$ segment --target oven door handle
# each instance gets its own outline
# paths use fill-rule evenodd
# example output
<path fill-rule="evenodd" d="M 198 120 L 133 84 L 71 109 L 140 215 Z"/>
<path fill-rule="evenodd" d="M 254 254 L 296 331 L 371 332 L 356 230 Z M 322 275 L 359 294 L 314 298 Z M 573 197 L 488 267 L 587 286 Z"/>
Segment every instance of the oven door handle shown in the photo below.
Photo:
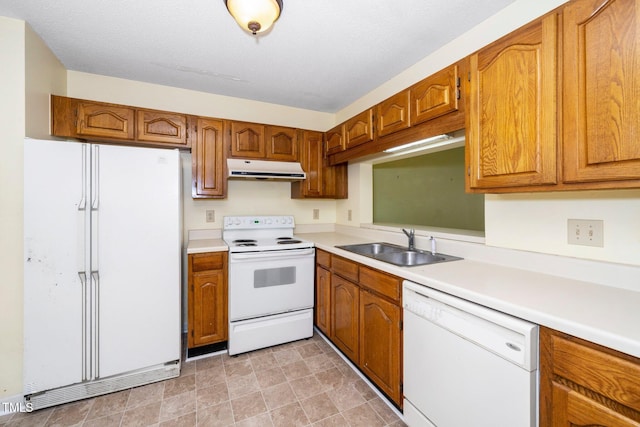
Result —
<path fill-rule="evenodd" d="M 230 253 L 230 261 L 241 261 L 245 260 L 270 259 L 297 258 L 311 256 L 315 253 L 315 248 L 308 248 L 304 249 L 291 250 L 277 251 L 250 252 L 234 253 Z"/>

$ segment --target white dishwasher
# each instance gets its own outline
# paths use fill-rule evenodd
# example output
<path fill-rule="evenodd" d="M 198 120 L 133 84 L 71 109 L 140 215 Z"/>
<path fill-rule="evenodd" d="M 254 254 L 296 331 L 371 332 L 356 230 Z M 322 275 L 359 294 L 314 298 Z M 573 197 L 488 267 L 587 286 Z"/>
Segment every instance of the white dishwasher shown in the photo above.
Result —
<path fill-rule="evenodd" d="M 523 320 L 406 280 L 403 284 L 404 328 L 404 422 L 411 427 L 461 427 L 465 426 L 484 427 L 533 427 L 537 425 L 538 341 L 538 326 Z"/>

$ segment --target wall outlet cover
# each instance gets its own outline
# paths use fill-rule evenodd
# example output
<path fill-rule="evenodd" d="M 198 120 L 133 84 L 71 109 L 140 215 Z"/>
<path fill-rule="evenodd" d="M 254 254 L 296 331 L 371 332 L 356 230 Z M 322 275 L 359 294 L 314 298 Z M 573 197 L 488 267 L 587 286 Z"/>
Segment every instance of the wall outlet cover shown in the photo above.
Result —
<path fill-rule="evenodd" d="M 604 247 L 603 224 L 603 220 L 568 219 L 568 224 L 567 228 L 568 232 L 567 236 L 569 244 L 599 247 Z"/>

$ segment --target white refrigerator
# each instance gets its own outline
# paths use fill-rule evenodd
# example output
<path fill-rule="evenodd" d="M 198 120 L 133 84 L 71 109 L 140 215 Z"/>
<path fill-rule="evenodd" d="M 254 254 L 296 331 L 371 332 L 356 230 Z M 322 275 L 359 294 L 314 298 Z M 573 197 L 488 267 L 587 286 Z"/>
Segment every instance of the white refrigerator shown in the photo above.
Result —
<path fill-rule="evenodd" d="M 24 145 L 24 398 L 36 409 L 145 384 L 179 375 L 181 346 L 181 178 L 179 152 L 175 150 L 25 139 Z"/>

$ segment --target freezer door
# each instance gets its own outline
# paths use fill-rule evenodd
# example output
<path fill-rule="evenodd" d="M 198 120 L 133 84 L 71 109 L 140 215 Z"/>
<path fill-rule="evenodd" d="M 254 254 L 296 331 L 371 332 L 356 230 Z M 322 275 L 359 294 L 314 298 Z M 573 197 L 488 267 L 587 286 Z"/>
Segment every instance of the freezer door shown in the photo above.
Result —
<path fill-rule="evenodd" d="M 92 264 L 92 284 L 97 292 L 96 313 L 98 335 L 96 364 L 98 377 L 105 377 L 179 359 L 181 334 L 180 310 L 181 258 L 181 181 L 179 152 L 173 150 L 99 145 L 94 145 L 92 155 L 93 164 L 92 185 L 94 192 L 92 200 L 93 245 Z"/>
<path fill-rule="evenodd" d="M 80 382 L 86 376 L 86 366 L 83 362 L 86 340 L 83 298 L 86 298 L 87 254 L 88 226 L 86 204 L 87 189 L 83 175 L 88 163 L 88 148 L 86 144 L 26 139 L 24 143 L 24 393 L 28 394 Z"/>

